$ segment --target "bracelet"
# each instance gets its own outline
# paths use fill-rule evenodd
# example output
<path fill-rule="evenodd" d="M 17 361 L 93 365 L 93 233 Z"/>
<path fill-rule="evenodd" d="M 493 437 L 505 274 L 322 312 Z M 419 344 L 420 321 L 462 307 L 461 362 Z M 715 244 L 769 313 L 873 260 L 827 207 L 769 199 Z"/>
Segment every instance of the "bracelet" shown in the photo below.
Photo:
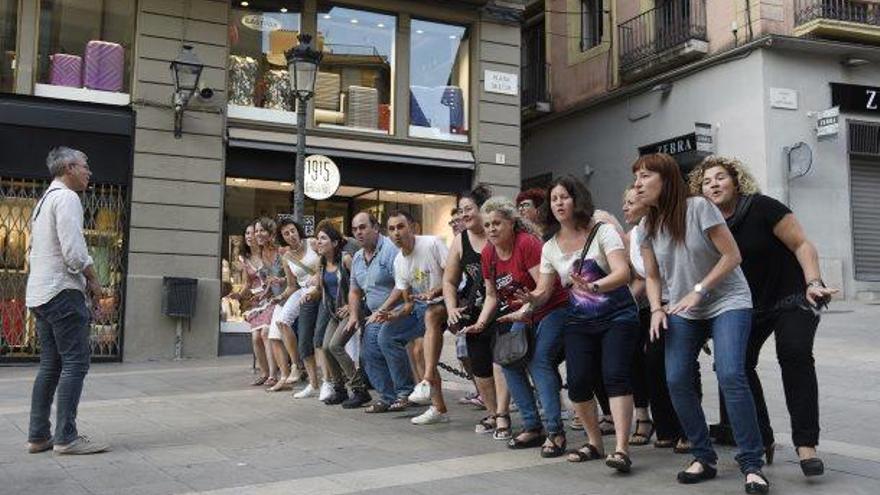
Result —
<path fill-rule="evenodd" d="M 807 286 L 810 287 L 819 287 L 826 288 L 826 286 L 824 282 L 821 278 L 816 278 L 807 282 Z"/>
<path fill-rule="evenodd" d="M 664 312 L 663 308 L 656 308 L 651 310 L 651 314 L 655 313 L 656 312 Z"/>

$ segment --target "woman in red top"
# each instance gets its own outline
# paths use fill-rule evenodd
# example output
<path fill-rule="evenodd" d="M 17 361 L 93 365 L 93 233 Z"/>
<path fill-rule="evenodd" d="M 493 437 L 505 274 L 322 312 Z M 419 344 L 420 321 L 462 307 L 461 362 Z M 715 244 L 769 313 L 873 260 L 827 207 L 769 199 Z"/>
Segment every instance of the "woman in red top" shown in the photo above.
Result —
<path fill-rule="evenodd" d="M 547 302 L 538 309 L 520 301 L 522 294 L 535 289 L 539 277 L 542 243 L 532 232 L 531 228 L 520 218 L 516 206 L 508 198 L 494 197 L 485 202 L 481 210 L 489 242 L 482 251 L 482 270 L 485 281 L 485 303 L 477 322 L 464 331 L 477 333 L 485 331 L 495 332 L 501 329 L 512 331 L 528 331 L 529 324 L 534 328 L 527 365 L 520 367 L 504 367 L 503 371 L 511 394 L 519 408 L 524 423 L 522 431 L 509 440 L 508 447 L 516 449 L 542 446 L 541 457 L 559 457 L 565 452 L 566 443 L 561 414 L 559 393 L 562 385 L 557 370 L 562 358 L 562 328 L 566 319 L 567 295 L 559 283 Z M 529 379 L 530 373 L 544 411 L 544 423 L 543 427 Z M 496 314 L 501 316 L 492 322 Z"/>

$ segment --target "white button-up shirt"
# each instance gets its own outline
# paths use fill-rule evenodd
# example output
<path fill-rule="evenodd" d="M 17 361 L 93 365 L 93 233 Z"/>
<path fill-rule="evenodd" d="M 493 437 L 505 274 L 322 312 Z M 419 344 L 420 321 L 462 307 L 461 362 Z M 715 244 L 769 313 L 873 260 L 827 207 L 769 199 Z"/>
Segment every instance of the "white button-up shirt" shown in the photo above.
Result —
<path fill-rule="evenodd" d="M 26 305 L 31 308 L 45 304 L 65 289 L 74 289 L 86 293 L 86 280 L 82 271 L 94 263 L 88 252 L 83 233 L 83 209 L 79 196 L 62 182 L 56 179 L 51 184 L 35 208 L 32 219 L 31 242 L 29 257 L 29 274 L 26 291 Z"/>

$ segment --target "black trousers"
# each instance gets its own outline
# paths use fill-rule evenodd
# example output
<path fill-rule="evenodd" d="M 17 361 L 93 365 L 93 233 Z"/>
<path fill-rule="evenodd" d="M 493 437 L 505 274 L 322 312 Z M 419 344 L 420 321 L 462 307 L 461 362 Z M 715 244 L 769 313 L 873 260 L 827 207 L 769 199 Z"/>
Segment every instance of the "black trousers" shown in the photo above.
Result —
<path fill-rule="evenodd" d="M 639 311 L 640 328 L 639 333 L 640 338 L 633 361 L 633 379 L 634 401 L 635 407 L 650 407 L 658 440 L 676 440 L 684 437 L 677 415 L 672 405 L 666 380 L 665 363 L 665 332 L 661 332 L 660 340 L 650 342 L 650 323 L 651 315 L 649 307 Z"/>
<path fill-rule="evenodd" d="M 793 445 L 814 447 L 818 445 L 820 428 L 819 421 L 818 386 L 813 354 L 814 341 L 820 318 L 808 309 L 796 308 L 787 310 L 755 314 L 746 357 L 746 370 L 754 400 L 764 446 L 772 445 L 774 436 L 761 383 L 756 369 L 762 347 L 772 333 L 775 337 L 777 358 L 780 366 L 785 397 L 791 423 Z M 722 399 L 721 406 L 721 425 L 729 425 Z"/>

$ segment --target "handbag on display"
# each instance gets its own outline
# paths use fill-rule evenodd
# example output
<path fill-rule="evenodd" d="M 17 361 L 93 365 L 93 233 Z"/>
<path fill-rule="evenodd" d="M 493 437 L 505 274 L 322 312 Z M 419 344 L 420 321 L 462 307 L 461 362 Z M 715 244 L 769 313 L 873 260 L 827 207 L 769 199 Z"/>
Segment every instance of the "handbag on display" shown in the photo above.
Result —
<path fill-rule="evenodd" d="M 229 55 L 229 102 L 236 105 L 247 106 L 254 106 L 255 91 L 258 68 L 258 63 L 255 59 L 245 56 Z"/>
<path fill-rule="evenodd" d="M 85 51 L 84 64 L 84 87 L 91 89 L 116 92 L 122 91 L 124 75 L 124 50 L 121 44 L 96 40 L 92 40 L 87 43 Z"/>
<path fill-rule="evenodd" d="M 270 70 L 265 73 L 265 85 L 266 87 L 264 96 L 263 107 L 269 109 L 292 111 L 293 109 L 291 98 L 291 86 L 289 72 L 286 70 Z"/>
<path fill-rule="evenodd" d="M 59 86 L 81 88 L 83 84 L 83 64 L 82 57 L 75 55 L 59 53 L 50 55 L 50 69 L 49 84 Z"/>

